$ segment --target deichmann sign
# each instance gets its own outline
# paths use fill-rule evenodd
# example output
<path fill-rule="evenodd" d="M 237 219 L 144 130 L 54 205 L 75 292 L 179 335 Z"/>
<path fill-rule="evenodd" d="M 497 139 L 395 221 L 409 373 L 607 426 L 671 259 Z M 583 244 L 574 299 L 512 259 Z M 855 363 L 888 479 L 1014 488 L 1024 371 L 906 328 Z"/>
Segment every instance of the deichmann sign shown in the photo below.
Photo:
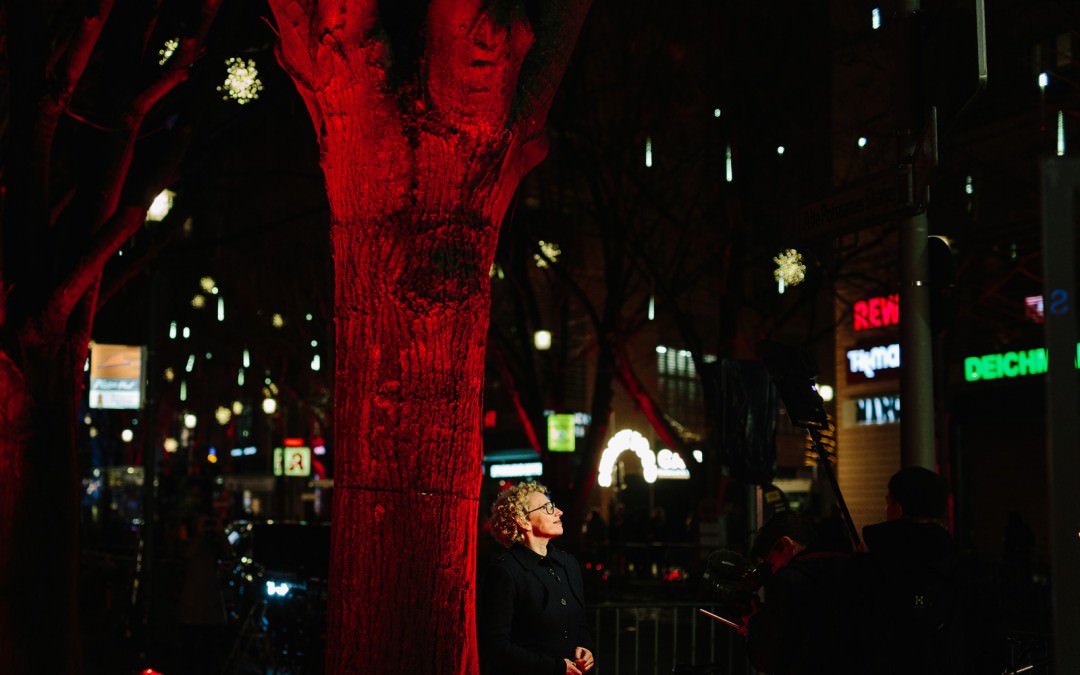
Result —
<path fill-rule="evenodd" d="M 141 409 L 143 400 L 144 382 L 145 347 L 140 346 L 94 344 L 91 346 L 90 365 L 89 407 L 93 409 L 124 409 L 128 410 Z"/>
<path fill-rule="evenodd" d="M 964 359 L 964 379 L 969 382 L 976 381 L 1009 378 L 1047 373 L 1048 362 L 1045 348 L 1034 348 L 1032 349 L 968 357 Z M 1077 344 L 1077 357 L 1074 362 L 1080 369 L 1080 344 Z"/>

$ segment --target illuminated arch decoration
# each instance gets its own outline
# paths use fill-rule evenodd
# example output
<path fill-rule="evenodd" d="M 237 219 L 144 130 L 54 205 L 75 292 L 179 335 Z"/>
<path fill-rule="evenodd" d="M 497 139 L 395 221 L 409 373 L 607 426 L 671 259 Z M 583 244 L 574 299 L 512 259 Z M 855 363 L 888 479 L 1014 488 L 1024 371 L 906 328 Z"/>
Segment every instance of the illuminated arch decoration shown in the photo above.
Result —
<path fill-rule="evenodd" d="M 618 432 L 610 439 L 601 456 L 598 471 L 598 484 L 602 487 L 610 487 L 612 483 L 612 475 L 616 460 L 623 452 L 632 451 L 639 459 L 643 469 L 644 478 L 647 483 L 654 483 L 657 478 L 657 470 L 656 457 L 644 436 L 638 432 L 630 429 L 625 429 Z"/>

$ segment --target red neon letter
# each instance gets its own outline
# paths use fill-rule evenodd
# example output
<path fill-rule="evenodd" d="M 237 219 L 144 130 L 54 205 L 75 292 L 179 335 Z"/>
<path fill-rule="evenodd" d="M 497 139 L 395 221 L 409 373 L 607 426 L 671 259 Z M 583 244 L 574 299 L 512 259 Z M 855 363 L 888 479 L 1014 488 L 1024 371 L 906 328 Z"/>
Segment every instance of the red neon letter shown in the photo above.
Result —
<path fill-rule="evenodd" d="M 881 317 L 882 315 L 881 309 L 882 303 L 882 298 L 878 297 L 869 299 L 868 303 L 869 311 L 868 322 L 870 326 L 876 327 L 880 327 L 883 325 Z"/>
<path fill-rule="evenodd" d="M 883 307 L 883 325 L 893 325 L 899 323 L 899 298 L 898 294 L 892 294 L 886 298 Z"/>
<path fill-rule="evenodd" d="M 870 327 L 866 319 L 868 313 L 867 304 L 865 301 L 857 301 L 854 306 L 854 331 L 864 330 Z"/>

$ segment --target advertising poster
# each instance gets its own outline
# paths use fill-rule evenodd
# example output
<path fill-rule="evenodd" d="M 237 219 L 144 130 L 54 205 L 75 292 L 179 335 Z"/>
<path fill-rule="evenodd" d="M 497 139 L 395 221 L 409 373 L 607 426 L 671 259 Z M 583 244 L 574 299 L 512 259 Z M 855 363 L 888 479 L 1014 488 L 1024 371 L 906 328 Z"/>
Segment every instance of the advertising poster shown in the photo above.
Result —
<path fill-rule="evenodd" d="M 137 346 L 96 344 L 91 345 L 90 366 L 89 405 L 91 409 L 108 409 L 135 410 L 142 408 L 144 396 L 144 383 L 145 347 Z"/>

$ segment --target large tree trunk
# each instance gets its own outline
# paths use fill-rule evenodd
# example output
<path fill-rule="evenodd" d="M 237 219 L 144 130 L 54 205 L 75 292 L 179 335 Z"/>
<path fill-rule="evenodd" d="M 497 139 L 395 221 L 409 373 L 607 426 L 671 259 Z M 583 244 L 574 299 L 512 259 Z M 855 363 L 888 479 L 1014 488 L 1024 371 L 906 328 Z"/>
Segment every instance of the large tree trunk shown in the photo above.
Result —
<path fill-rule="evenodd" d="M 336 286 L 335 479 L 327 668 L 331 673 L 474 673 L 478 670 L 474 609 L 475 560 L 482 450 L 480 431 L 484 352 L 489 306 L 489 274 L 500 223 L 520 179 L 544 154 L 542 125 L 588 3 L 584 0 L 554 4 L 532 29 L 523 3 L 501 8 L 475 0 L 432 0 L 422 26 L 395 33 L 393 46 L 374 0 L 329 6 L 301 0 L 270 0 L 281 36 L 279 57 L 305 99 L 319 137 L 330 206 Z M 423 52 L 415 64 L 394 55 Z"/>
<path fill-rule="evenodd" d="M 87 354 L 87 325 L 82 328 L 73 328 L 72 334 L 22 333 L 16 355 L 23 365 L 19 366 L 7 352 L 0 352 L 0 514 L 0 541 L 11 543 L 0 547 L 0 673 L 75 673 L 81 670 L 81 645 L 79 639 L 77 605 L 79 473 L 73 433 L 82 372 Z M 48 636 L 49 649 L 41 649 L 41 636 Z"/>
<path fill-rule="evenodd" d="M 334 223 L 333 239 L 336 279 L 336 453 L 328 672 L 474 672 L 476 665 L 472 588 L 481 460 L 480 431 L 484 341 L 487 327 L 488 281 L 485 270 L 493 257 L 495 226 L 483 220 L 487 204 L 461 208 L 462 196 L 434 195 L 429 204 L 411 212 Z M 447 185 L 455 190 L 444 169 L 462 164 L 451 156 L 416 169 L 432 193 Z M 335 213 L 363 211 L 355 201 L 372 190 L 333 190 L 340 174 L 326 173 L 331 190 L 348 196 L 337 201 Z"/>

